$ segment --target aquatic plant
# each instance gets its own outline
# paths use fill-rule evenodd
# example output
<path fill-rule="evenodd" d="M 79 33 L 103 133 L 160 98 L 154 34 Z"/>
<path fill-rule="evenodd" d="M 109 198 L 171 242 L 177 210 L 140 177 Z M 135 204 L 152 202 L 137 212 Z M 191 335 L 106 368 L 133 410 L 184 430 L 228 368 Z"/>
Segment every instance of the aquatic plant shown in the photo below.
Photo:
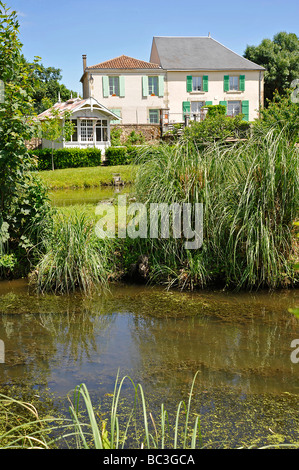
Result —
<path fill-rule="evenodd" d="M 86 216 L 84 212 L 72 212 L 67 214 L 61 213 L 57 213 L 53 226 L 53 230 L 48 239 L 44 240 L 45 252 L 41 257 L 36 269 L 36 283 L 38 290 L 42 292 L 51 291 L 58 293 L 66 293 L 77 289 L 81 289 L 85 292 L 89 292 L 94 286 L 99 285 L 106 286 L 110 270 L 109 259 L 110 251 L 104 240 L 99 240 L 96 236 L 94 230 L 94 221 Z"/>
<path fill-rule="evenodd" d="M 127 376 L 123 377 L 118 383 L 118 374 L 116 379 L 110 414 L 110 426 L 108 429 L 106 421 L 98 422 L 93 407 L 88 390 L 85 384 L 82 384 L 75 389 L 73 401 L 70 407 L 71 416 L 73 420 L 76 437 L 77 448 L 116 449 L 124 448 L 129 438 L 132 439 L 132 434 L 129 435 L 130 425 L 133 429 L 134 441 L 133 448 L 145 448 L 149 449 L 156 448 L 162 449 L 169 448 L 177 449 L 181 446 L 184 449 L 189 448 L 194 449 L 201 446 L 201 441 L 200 420 L 198 415 L 191 429 L 189 421 L 190 417 L 191 403 L 193 391 L 197 374 L 196 372 L 193 380 L 187 405 L 183 400 L 178 404 L 174 425 L 171 427 L 168 420 L 168 414 L 163 404 L 161 405 L 160 428 L 160 432 L 156 429 L 158 428 L 151 413 L 148 413 L 144 391 L 140 384 L 135 385 L 132 379 Z M 132 384 L 134 392 L 134 406 L 127 419 L 123 434 L 120 433 L 119 414 L 119 407 L 120 395 L 123 384 L 127 378 Z M 81 421 L 81 416 L 79 404 L 81 398 L 82 398 L 88 414 L 89 422 L 85 423 Z M 141 403 L 141 411 L 143 419 L 143 428 L 140 430 L 136 419 L 137 405 L 139 399 Z M 183 430 L 180 434 L 180 416 L 182 410 L 184 414 Z M 152 423 L 154 433 L 150 432 L 150 423 Z M 173 432 L 172 440 L 170 435 Z"/>
<path fill-rule="evenodd" d="M 240 288 L 276 287 L 292 283 L 294 279 L 293 260 L 295 255 L 294 250 L 293 221 L 298 217 L 298 204 L 299 152 L 297 147 L 289 141 L 282 130 L 278 132 L 270 131 L 261 136 L 253 136 L 245 142 L 229 143 L 214 143 L 203 149 L 195 151 L 194 144 L 180 143 L 172 147 L 165 145 L 149 159 L 145 158 L 141 160 L 135 186 L 138 200 L 147 203 L 202 202 L 204 206 L 203 245 L 199 250 L 185 250 L 181 239 L 161 239 L 140 241 L 141 249 L 150 256 L 152 278 L 156 281 L 182 286 L 205 285 L 210 281 L 218 281 L 225 285 Z"/>

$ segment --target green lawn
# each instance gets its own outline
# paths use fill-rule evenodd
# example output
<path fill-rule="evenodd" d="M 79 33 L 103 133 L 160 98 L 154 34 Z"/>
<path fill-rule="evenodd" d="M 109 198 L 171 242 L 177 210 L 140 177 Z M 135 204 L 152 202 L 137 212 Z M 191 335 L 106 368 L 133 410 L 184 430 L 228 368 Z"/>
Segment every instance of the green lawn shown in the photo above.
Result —
<path fill-rule="evenodd" d="M 134 182 L 136 173 L 136 166 L 130 165 L 122 165 L 120 166 L 104 166 L 66 169 L 60 169 L 52 171 L 40 171 L 39 174 L 46 185 L 50 189 L 84 188 L 93 187 L 112 184 L 113 178 L 113 173 L 119 173 L 123 181 L 128 184 Z"/>

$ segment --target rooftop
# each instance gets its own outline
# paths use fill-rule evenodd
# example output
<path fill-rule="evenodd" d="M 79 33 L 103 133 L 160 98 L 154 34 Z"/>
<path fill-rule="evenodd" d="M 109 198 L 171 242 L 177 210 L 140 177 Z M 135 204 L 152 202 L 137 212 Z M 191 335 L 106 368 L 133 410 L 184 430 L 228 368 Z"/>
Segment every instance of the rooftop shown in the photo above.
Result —
<path fill-rule="evenodd" d="M 209 36 L 207 37 L 154 37 L 152 47 L 151 57 L 159 58 L 160 65 L 163 69 L 170 70 L 204 70 L 208 71 L 215 70 L 264 70 L 264 68 L 232 51 L 214 39 Z"/>
<path fill-rule="evenodd" d="M 157 64 L 133 58 L 125 55 L 120 56 L 109 60 L 92 66 L 88 66 L 86 70 L 95 69 L 156 69 L 161 67 Z"/>

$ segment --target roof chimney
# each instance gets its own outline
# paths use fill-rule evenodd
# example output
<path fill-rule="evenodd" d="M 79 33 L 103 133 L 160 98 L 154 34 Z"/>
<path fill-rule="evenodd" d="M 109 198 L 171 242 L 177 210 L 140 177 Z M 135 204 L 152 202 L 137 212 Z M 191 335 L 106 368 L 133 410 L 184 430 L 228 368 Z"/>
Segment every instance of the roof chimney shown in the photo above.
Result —
<path fill-rule="evenodd" d="M 84 55 L 82 55 L 83 63 L 83 72 L 84 74 L 87 64 L 87 57 L 84 53 Z"/>

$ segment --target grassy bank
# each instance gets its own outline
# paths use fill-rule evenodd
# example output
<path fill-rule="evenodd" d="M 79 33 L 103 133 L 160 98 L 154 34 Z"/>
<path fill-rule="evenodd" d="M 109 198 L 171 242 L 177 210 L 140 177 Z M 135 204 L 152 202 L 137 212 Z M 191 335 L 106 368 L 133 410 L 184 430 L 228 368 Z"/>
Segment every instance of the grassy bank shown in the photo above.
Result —
<path fill-rule="evenodd" d="M 111 185 L 113 181 L 113 173 L 120 173 L 121 179 L 127 184 L 134 182 L 136 174 L 136 167 L 129 165 L 120 165 L 118 166 L 102 166 L 94 167 L 63 169 L 51 171 L 40 171 L 39 174 L 42 180 L 50 190 L 56 189 L 83 188 L 97 187 L 100 186 Z"/>

